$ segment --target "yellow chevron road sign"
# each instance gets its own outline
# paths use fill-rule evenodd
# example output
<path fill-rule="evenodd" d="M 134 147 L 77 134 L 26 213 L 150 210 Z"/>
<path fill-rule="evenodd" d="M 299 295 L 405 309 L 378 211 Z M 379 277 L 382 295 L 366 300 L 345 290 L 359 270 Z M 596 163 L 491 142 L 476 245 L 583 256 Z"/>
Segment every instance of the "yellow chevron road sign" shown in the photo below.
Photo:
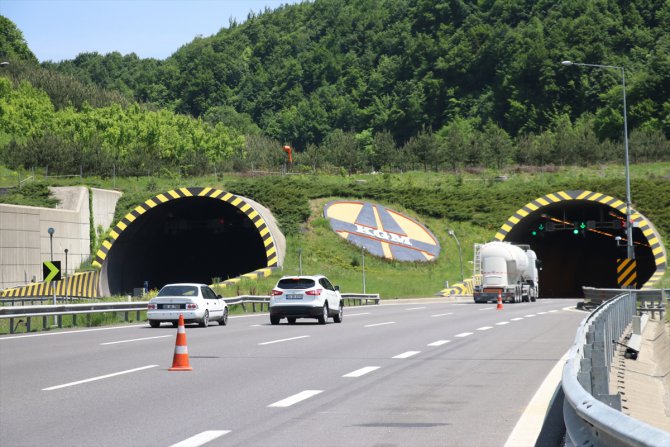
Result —
<path fill-rule="evenodd" d="M 43 264 L 43 272 L 44 282 L 59 281 L 61 280 L 61 261 L 44 261 Z"/>

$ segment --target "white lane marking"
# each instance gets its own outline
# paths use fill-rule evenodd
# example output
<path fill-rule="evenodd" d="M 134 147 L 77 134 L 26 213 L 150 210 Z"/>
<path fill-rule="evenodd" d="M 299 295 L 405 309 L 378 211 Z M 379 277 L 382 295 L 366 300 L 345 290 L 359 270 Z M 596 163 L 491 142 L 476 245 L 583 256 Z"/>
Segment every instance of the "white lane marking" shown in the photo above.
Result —
<path fill-rule="evenodd" d="M 547 313 L 548 312 L 539 312 L 536 314 L 541 315 L 543 315 Z"/>
<path fill-rule="evenodd" d="M 364 315 L 368 315 L 371 313 L 369 312 L 365 312 L 363 313 L 359 313 L 351 314 L 347 313 L 346 316 L 348 317 Z"/>
<path fill-rule="evenodd" d="M 379 366 L 369 366 L 351 372 L 346 374 L 341 377 L 345 378 L 357 378 L 376 370 L 380 368 Z"/>
<path fill-rule="evenodd" d="M 420 353 L 422 351 L 408 351 L 401 354 L 397 355 L 391 358 L 398 359 L 405 359 L 411 357 Z"/>
<path fill-rule="evenodd" d="M 49 391 L 91 382 L 108 378 L 116 376 L 157 367 L 159 365 L 148 365 L 141 367 L 132 369 L 100 376 L 82 380 L 68 383 L 60 385 L 50 387 L 42 389 L 42 391 Z"/>
<path fill-rule="evenodd" d="M 299 393 L 279 401 L 272 404 L 268 405 L 268 407 L 288 407 L 307 399 L 312 397 L 323 392 L 323 390 L 306 390 Z"/>
<path fill-rule="evenodd" d="M 440 346 L 446 344 L 450 342 L 450 340 L 439 340 L 428 344 L 427 346 L 434 346 L 432 347 Z"/>
<path fill-rule="evenodd" d="M 100 343 L 101 346 L 133 342 L 137 341 L 141 341 L 155 339 L 171 337 L 174 337 L 174 334 L 169 334 L 171 335 L 166 335 L 158 336 L 133 339 L 124 340 L 111 342 Z"/>
<path fill-rule="evenodd" d="M 517 318 L 512 318 L 511 321 L 518 321 L 523 320 L 523 317 L 515 317 Z"/>
<path fill-rule="evenodd" d="M 170 447 L 198 447 L 203 445 L 226 434 L 230 433 L 230 430 L 208 430 L 210 431 L 205 431 L 197 435 L 191 437 L 176 444 L 174 444 Z"/>
<path fill-rule="evenodd" d="M 484 331 L 489 330 L 493 328 L 492 326 L 486 326 L 478 328 L 475 330 L 480 331 Z"/>
<path fill-rule="evenodd" d="M 431 317 L 440 317 L 444 316 L 453 315 L 453 313 L 442 313 L 444 314 L 439 314 L 431 315 Z"/>
<path fill-rule="evenodd" d="M 563 356 L 554 366 L 542 383 L 519 419 L 512 432 L 506 442 L 504 447 L 521 446 L 534 446 L 540 433 L 546 415 L 553 396 L 560 383 L 563 368 L 568 356 L 569 350 Z"/>
<path fill-rule="evenodd" d="M 284 342 L 286 341 L 290 341 L 299 339 L 308 338 L 311 336 L 309 335 L 302 335 L 304 336 L 300 336 L 282 339 L 274 340 L 271 341 L 258 343 L 258 345 L 266 345 Z"/>
<path fill-rule="evenodd" d="M 554 313 L 559 311 L 555 309 L 553 310 L 547 311 L 550 313 Z"/>
<path fill-rule="evenodd" d="M 579 310 L 576 307 L 572 306 L 568 306 L 570 307 L 566 307 L 562 308 L 562 310 L 567 311 L 578 312 L 584 314 L 584 312 Z"/>
<path fill-rule="evenodd" d="M 146 323 L 139 325 L 118 326 L 101 328 L 78 330 L 64 331 L 60 332 L 44 333 L 32 334 L 20 335 L 8 337 L 0 337 L 0 341 L 7 340 L 11 340 L 15 339 L 37 337 L 50 336 L 70 334 L 74 334 L 100 331 L 121 329 L 143 327 L 147 327 Z"/>
<path fill-rule="evenodd" d="M 465 332 L 455 335 L 455 337 L 466 337 L 473 334 L 472 332 Z"/>
<path fill-rule="evenodd" d="M 388 322 L 373 324 L 365 325 L 366 328 L 379 326 L 393 324 L 397 323 L 392 321 L 390 321 L 392 322 Z"/>
<path fill-rule="evenodd" d="M 508 321 L 505 321 L 496 323 L 494 324 L 498 325 L 506 325 L 510 323 Z"/>
<path fill-rule="evenodd" d="M 487 310 L 496 309 L 496 307 L 488 307 L 484 308 L 478 309 L 480 311 Z"/>
<path fill-rule="evenodd" d="M 406 311 L 417 310 L 425 309 L 427 307 L 423 306 L 425 307 L 417 307 L 409 308 L 405 309 Z"/>
<path fill-rule="evenodd" d="M 265 325 L 257 324 L 253 324 L 255 325 L 250 325 L 250 327 L 260 327 Z"/>
<path fill-rule="evenodd" d="M 537 316 L 534 314 L 528 314 L 530 315 L 526 315 L 523 317 L 529 318 Z"/>

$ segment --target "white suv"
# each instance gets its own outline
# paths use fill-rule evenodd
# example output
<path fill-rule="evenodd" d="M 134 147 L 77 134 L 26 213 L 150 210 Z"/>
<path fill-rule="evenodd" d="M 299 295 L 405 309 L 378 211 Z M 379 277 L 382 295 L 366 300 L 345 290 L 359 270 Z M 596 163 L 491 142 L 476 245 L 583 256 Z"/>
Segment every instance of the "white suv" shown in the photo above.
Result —
<path fill-rule="evenodd" d="M 341 323 L 343 316 L 343 308 L 344 304 L 340 294 L 338 286 L 333 286 L 329 280 L 323 275 L 315 275 L 311 276 L 286 276 L 281 278 L 271 293 L 270 308 L 270 320 L 272 325 L 277 325 L 283 317 L 287 318 L 289 324 L 294 324 L 297 318 L 316 318 L 320 324 L 326 324 L 327 318 L 332 317 L 335 323 Z"/>

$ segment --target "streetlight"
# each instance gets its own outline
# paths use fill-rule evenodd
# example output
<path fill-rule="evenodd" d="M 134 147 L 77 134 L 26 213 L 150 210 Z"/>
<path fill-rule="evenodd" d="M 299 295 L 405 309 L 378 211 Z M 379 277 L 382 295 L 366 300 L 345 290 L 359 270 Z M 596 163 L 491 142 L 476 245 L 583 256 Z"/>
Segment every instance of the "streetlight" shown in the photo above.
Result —
<path fill-rule="evenodd" d="M 50 237 L 50 261 L 53 262 L 53 234 L 55 233 L 55 229 L 53 227 L 49 227 L 48 230 L 47 230 Z"/>
<path fill-rule="evenodd" d="M 365 249 L 363 248 L 361 249 L 362 261 L 362 278 L 363 294 L 366 294 L 366 287 L 365 268 Z"/>
<path fill-rule="evenodd" d="M 68 254 L 69 250 L 66 248 L 64 249 L 65 257 L 65 283 L 64 281 L 65 287 L 65 299 L 67 303 L 68 296 L 67 283 L 68 283 L 67 279 L 68 265 Z"/>
<path fill-rule="evenodd" d="M 624 138 L 625 169 L 626 187 L 626 223 L 627 245 L 627 258 L 631 259 L 635 259 L 635 255 L 633 241 L 631 211 L 631 197 L 630 182 L 629 159 L 628 139 L 627 120 L 626 96 L 625 79 L 625 70 L 623 66 L 604 65 L 594 64 L 579 63 L 567 60 L 564 60 L 561 65 L 568 66 L 581 66 L 620 70 L 622 83 L 623 97 Z"/>
<path fill-rule="evenodd" d="M 453 230 L 449 229 L 448 234 L 454 238 L 456 242 L 459 252 L 460 267 L 461 281 L 464 281 L 463 267 L 462 254 L 461 247 L 460 243 Z"/>

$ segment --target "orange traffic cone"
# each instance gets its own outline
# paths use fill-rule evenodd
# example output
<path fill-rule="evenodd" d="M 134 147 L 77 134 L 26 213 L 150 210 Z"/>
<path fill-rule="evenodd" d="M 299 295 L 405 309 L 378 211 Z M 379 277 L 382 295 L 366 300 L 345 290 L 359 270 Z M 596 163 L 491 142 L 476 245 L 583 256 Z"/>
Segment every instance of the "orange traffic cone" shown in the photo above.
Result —
<path fill-rule="evenodd" d="M 192 369 L 189 363 L 189 359 L 183 315 L 180 314 L 179 318 L 177 335 L 172 367 L 168 371 L 191 371 Z"/>
<path fill-rule="evenodd" d="M 503 304 L 501 294 L 501 292 L 498 293 L 497 310 L 503 310 Z"/>

